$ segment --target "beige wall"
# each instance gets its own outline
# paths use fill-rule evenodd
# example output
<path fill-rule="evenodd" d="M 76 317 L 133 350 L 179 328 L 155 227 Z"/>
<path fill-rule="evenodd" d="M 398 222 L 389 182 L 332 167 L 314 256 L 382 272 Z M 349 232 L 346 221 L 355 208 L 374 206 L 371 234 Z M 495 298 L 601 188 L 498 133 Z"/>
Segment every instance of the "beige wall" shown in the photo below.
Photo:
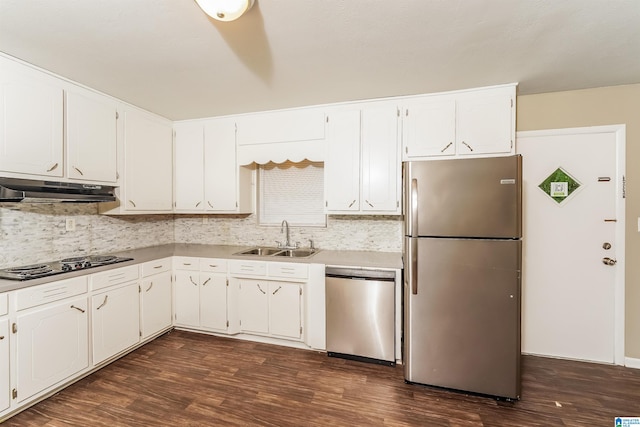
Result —
<path fill-rule="evenodd" d="M 640 169 L 638 165 L 640 161 L 640 84 L 521 96 L 517 100 L 517 131 L 622 124 L 626 124 L 626 175 L 627 179 L 626 196 L 626 266 L 625 351 L 626 357 L 640 359 L 640 261 L 640 234 L 637 228 L 640 215 Z"/>

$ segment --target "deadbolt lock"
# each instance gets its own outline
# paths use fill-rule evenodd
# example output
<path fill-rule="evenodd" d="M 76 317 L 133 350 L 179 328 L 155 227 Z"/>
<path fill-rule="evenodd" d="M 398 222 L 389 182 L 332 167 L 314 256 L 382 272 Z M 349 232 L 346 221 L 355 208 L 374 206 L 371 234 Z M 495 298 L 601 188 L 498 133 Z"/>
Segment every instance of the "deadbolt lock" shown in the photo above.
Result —
<path fill-rule="evenodd" d="M 609 242 L 605 242 L 606 243 L 603 243 L 602 247 L 604 248 L 602 249 L 609 250 L 611 248 L 611 244 Z"/>
<path fill-rule="evenodd" d="M 612 259 L 608 257 L 604 257 L 602 260 L 605 265 L 613 266 L 618 262 L 614 259 Z"/>

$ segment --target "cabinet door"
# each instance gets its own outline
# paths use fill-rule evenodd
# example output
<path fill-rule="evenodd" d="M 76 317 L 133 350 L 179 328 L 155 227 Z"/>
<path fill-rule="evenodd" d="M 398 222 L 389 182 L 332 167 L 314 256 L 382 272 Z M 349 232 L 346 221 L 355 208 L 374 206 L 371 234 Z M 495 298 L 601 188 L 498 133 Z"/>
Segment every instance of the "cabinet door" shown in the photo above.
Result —
<path fill-rule="evenodd" d="M 39 308 L 17 316 L 16 352 L 17 356 L 17 377 L 18 403 L 70 377 L 88 367 L 88 325 L 87 298 L 84 296 L 58 303 L 43 306 Z"/>
<path fill-rule="evenodd" d="M 327 149 L 324 166 L 325 198 L 325 212 L 330 213 L 336 213 L 360 210 L 360 110 L 354 110 L 331 113 L 328 118 Z"/>
<path fill-rule="evenodd" d="M 202 328 L 213 329 L 223 331 L 227 331 L 227 282 L 226 275 L 220 275 L 201 273 L 200 278 L 202 282 L 200 293 L 200 319 Z"/>
<path fill-rule="evenodd" d="M 236 159 L 235 126 L 235 121 L 231 119 L 216 119 L 206 122 L 205 127 L 205 140 L 204 147 L 205 163 L 204 167 L 205 197 L 205 209 L 209 211 L 225 211 L 232 212 L 238 209 L 238 168 Z"/>
<path fill-rule="evenodd" d="M 200 289 L 199 282 L 199 275 L 197 271 L 179 271 L 175 272 L 175 297 L 174 301 L 175 313 L 175 323 L 184 326 L 196 327 L 200 325 L 199 300 Z"/>
<path fill-rule="evenodd" d="M 10 383 L 9 370 L 10 366 L 9 361 L 9 321 L 6 317 L 5 319 L 0 320 L 0 412 L 1 412 L 9 408 L 10 404 Z"/>
<path fill-rule="evenodd" d="M 409 159 L 419 157 L 429 157 L 455 154 L 456 147 L 455 143 L 456 137 L 456 105 L 455 98 L 451 96 L 434 96 L 409 104 L 404 112 L 403 125 L 403 132 L 404 158 Z"/>
<path fill-rule="evenodd" d="M 301 337 L 301 315 L 300 311 L 301 289 L 300 284 L 281 282 L 269 282 L 268 292 L 269 296 L 269 332 L 273 335 L 298 339 Z"/>
<path fill-rule="evenodd" d="M 116 150 L 117 144 L 116 137 L 117 129 L 115 104 L 94 94 L 84 94 L 73 92 L 67 92 L 66 101 L 67 147 L 67 176 L 72 179 L 87 181 L 116 182 Z"/>
<path fill-rule="evenodd" d="M 173 201 L 172 192 L 173 148 L 172 126 L 170 122 L 166 122 L 154 116 L 133 109 L 125 112 L 125 165 L 124 200 L 120 201 L 125 205 L 125 209 L 131 211 L 171 211 Z"/>
<path fill-rule="evenodd" d="M 401 169 L 398 146 L 398 109 L 394 104 L 385 106 L 371 107 L 365 108 L 362 113 L 362 131 L 361 154 L 362 163 L 361 182 L 361 200 L 360 207 L 362 211 L 394 213 L 400 213 Z"/>
<path fill-rule="evenodd" d="M 516 89 L 510 88 L 487 93 L 483 92 L 463 97 L 457 101 L 457 113 L 456 134 L 458 143 L 457 150 L 458 155 L 470 155 L 500 153 L 508 153 L 512 151 L 513 143 L 512 121 L 513 97 L 511 93 Z"/>
<path fill-rule="evenodd" d="M 265 334 L 269 332 L 269 319 L 268 282 L 264 281 L 249 280 L 241 279 L 239 282 L 239 305 L 240 327 L 243 332 L 249 332 Z"/>
<path fill-rule="evenodd" d="M 139 318 L 139 290 L 137 282 L 99 294 L 92 297 L 92 317 L 93 361 L 94 365 L 101 362 L 139 342 L 140 335 Z"/>
<path fill-rule="evenodd" d="M 205 209 L 204 198 L 204 162 L 203 158 L 204 150 L 203 146 L 204 140 L 204 132 L 202 123 L 194 122 L 182 122 L 174 124 L 175 138 L 175 207 L 177 211 L 201 211 Z"/>
<path fill-rule="evenodd" d="M 11 172 L 39 175 L 49 177 L 62 177 L 64 169 L 63 160 L 63 89 L 46 76 L 41 76 L 35 71 L 9 60 L 0 58 L 0 170 Z"/>
<path fill-rule="evenodd" d="M 171 326 L 172 322 L 172 298 L 171 275 L 170 271 L 151 276 L 143 280 L 141 286 L 141 323 L 142 339 L 145 339 Z"/>

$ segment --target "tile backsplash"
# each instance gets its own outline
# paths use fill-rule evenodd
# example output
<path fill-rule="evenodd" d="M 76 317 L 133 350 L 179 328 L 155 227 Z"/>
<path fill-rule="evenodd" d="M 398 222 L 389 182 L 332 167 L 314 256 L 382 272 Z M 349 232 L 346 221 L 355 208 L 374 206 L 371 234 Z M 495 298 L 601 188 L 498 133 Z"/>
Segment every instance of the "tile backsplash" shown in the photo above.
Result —
<path fill-rule="evenodd" d="M 0 268 L 36 263 L 85 254 L 107 253 L 169 243 L 184 243 L 238 245 L 275 245 L 276 241 L 285 240 L 278 227 L 258 226 L 255 216 L 203 215 L 146 215 L 108 216 L 98 214 L 96 204 L 57 203 L 49 204 L 7 203 L 0 205 Z M 300 246 L 308 246 L 311 238 L 317 248 L 336 250 L 369 250 L 399 252 L 402 247 L 402 218 L 398 216 L 328 216 L 327 227 L 304 227 L 292 226 L 290 232 L 292 242 L 300 242 Z M 67 218 L 74 218 L 76 225 L 75 231 L 66 231 L 65 224 Z"/>

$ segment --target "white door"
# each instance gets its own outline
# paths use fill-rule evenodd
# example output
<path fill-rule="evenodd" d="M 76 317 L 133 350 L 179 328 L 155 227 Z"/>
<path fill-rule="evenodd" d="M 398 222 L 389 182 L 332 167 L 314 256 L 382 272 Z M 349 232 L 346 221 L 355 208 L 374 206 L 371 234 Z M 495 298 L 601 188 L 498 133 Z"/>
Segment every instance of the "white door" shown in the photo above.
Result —
<path fill-rule="evenodd" d="M 16 343 L 17 363 L 17 378 L 18 402 L 21 402 L 55 384 L 67 379 L 88 366 L 88 324 L 87 301 L 86 295 L 74 299 L 47 305 L 17 317 L 17 339 Z"/>
<path fill-rule="evenodd" d="M 9 348 L 9 321 L 8 318 L 0 321 L 0 413 L 10 407 L 10 374 L 9 355 L 10 357 Z"/>
<path fill-rule="evenodd" d="M 141 320 L 142 338 L 145 339 L 158 332 L 171 326 L 172 322 L 171 314 L 172 302 L 171 272 L 167 271 L 149 277 L 142 281 L 141 300 Z"/>
<path fill-rule="evenodd" d="M 213 329 L 223 331 L 227 331 L 227 282 L 226 275 L 201 273 L 200 276 L 202 283 L 200 298 L 201 326 L 208 329 Z"/>
<path fill-rule="evenodd" d="M 176 271 L 175 276 L 175 295 L 174 299 L 175 321 L 176 324 L 186 326 L 200 326 L 200 321 L 199 302 L 200 296 L 199 273 L 192 271 Z"/>
<path fill-rule="evenodd" d="M 265 334 L 269 332 L 269 304 L 267 292 L 268 290 L 268 282 L 245 279 L 240 279 L 239 292 L 239 305 L 240 327 L 242 331 L 248 332 L 261 333 Z"/>
<path fill-rule="evenodd" d="M 624 336 L 624 202 L 623 198 L 624 150 L 624 126 L 609 126 L 605 127 L 526 132 L 518 132 L 517 150 L 523 157 L 523 212 L 522 351 L 526 353 L 610 363 L 622 363 L 624 356 L 623 342 Z M 556 191 L 556 199 L 539 187 L 546 182 L 546 191 Z M 560 168 L 562 172 L 553 178 L 547 179 Z M 613 265 L 605 264 L 608 258 Z"/>
<path fill-rule="evenodd" d="M 122 287 L 92 296 L 92 325 L 93 363 L 96 365 L 139 342 L 140 333 L 139 322 L 139 290 L 137 282 Z"/>
<path fill-rule="evenodd" d="M 300 284 L 295 283 L 277 282 L 269 282 L 269 303 L 270 301 L 269 331 L 272 335 L 276 335 L 290 338 L 299 339 L 302 332 L 301 327 Z"/>

